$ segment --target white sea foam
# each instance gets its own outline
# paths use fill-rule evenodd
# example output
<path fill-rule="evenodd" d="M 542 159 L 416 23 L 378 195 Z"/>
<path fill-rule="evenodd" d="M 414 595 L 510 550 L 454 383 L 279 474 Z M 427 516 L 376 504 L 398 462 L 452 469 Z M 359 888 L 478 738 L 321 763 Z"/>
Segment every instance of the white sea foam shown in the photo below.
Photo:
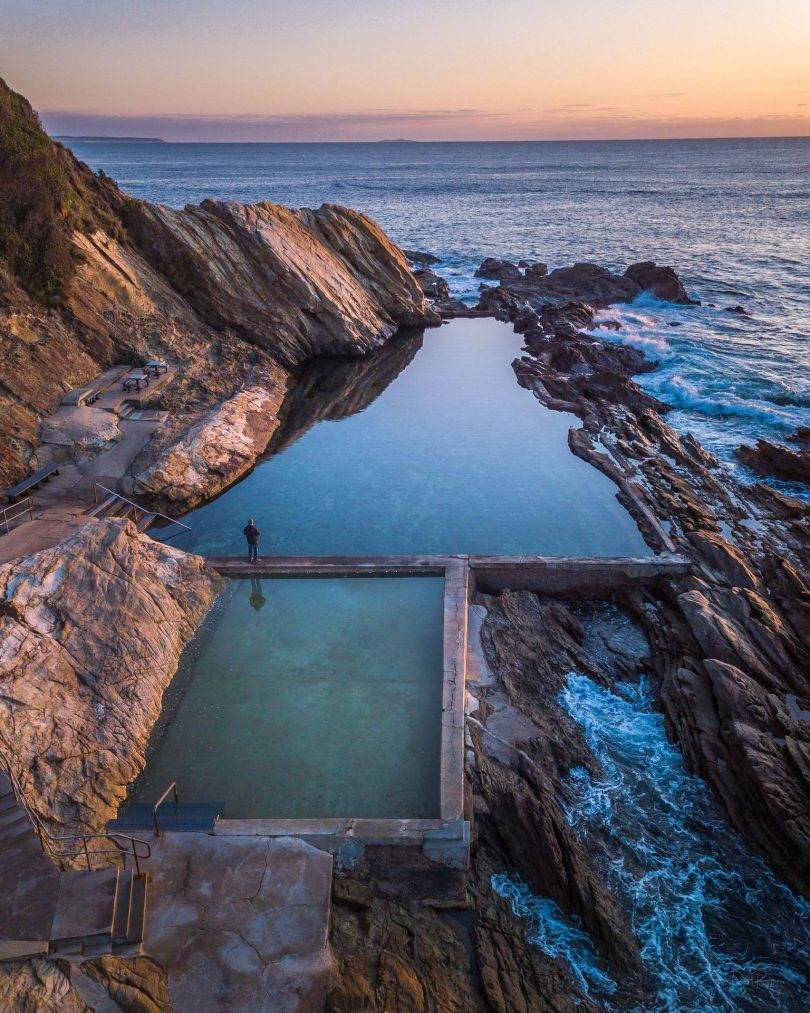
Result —
<path fill-rule="evenodd" d="M 667 740 L 662 716 L 654 710 L 648 683 L 620 685 L 615 694 L 584 677 L 572 674 L 559 700 L 584 730 L 585 737 L 603 772 L 597 781 L 581 768 L 570 772 L 568 811 L 570 823 L 605 858 L 603 873 L 630 913 L 646 970 L 655 991 L 654 1003 L 642 1009 L 691 1010 L 801 1010 L 810 1006 L 810 904 L 790 892 L 722 819 L 703 781 L 686 773 L 680 754 Z"/>

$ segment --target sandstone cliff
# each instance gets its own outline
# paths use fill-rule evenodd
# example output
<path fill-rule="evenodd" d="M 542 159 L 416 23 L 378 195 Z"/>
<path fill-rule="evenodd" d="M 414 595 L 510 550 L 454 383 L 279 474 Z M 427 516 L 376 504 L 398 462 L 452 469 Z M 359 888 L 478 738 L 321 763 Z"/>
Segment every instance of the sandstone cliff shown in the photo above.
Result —
<path fill-rule="evenodd" d="M 163 692 L 175 671 L 182 650 L 212 602 L 220 583 L 199 557 L 186 554 L 139 534 L 130 522 L 112 520 L 94 522 L 52 548 L 0 567 L 0 747 L 10 758 L 31 803 L 54 834 L 101 829 L 115 813 L 129 782 L 142 770 L 147 739 L 160 710 Z"/>
<path fill-rule="evenodd" d="M 212 201 L 179 212 L 131 199 L 105 176 L 95 174 L 45 135 L 28 103 L 0 81 L 0 445 L 0 486 L 20 479 L 36 446 L 41 419 L 56 408 L 65 392 L 88 381 L 108 366 L 160 356 L 181 365 L 180 375 L 161 397 L 161 406 L 183 412 L 186 429 L 240 389 L 252 374 L 272 372 L 322 353 L 361 355 L 382 345 L 400 326 L 438 323 L 409 271 L 404 255 L 368 217 L 333 205 L 299 212 L 265 203 L 250 206 Z"/>

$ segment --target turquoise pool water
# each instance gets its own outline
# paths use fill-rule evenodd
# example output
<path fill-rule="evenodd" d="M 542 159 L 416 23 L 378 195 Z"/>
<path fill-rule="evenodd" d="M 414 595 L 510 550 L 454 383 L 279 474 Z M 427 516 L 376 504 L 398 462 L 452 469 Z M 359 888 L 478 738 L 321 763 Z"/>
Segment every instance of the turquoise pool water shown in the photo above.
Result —
<path fill-rule="evenodd" d="M 226 801 L 222 817 L 239 818 L 431 818 L 438 817 L 441 728 L 443 581 L 440 577 L 233 580 L 186 651 L 178 673 L 167 692 L 161 717 L 153 733 L 146 769 L 131 793 L 132 800 L 153 803 L 173 780 L 177 782 L 181 801 Z"/>
<path fill-rule="evenodd" d="M 614 483 L 568 451 L 567 429 L 580 423 L 573 416 L 544 409 L 532 394 L 518 385 L 511 363 L 520 354 L 521 338 L 508 326 L 490 319 L 460 319 L 420 335 L 399 337 L 373 359 L 321 361 L 301 370 L 269 458 L 222 496 L 185 516 L 193 531 L 172 541 L 179 547 L 217 556 L 244 552 L 241 530 L 252 515 L 262 532 L 260 550 L 263 555 L 482 553 L 618 556 L 649 553 L 632 518 L 617 501 Z"/>

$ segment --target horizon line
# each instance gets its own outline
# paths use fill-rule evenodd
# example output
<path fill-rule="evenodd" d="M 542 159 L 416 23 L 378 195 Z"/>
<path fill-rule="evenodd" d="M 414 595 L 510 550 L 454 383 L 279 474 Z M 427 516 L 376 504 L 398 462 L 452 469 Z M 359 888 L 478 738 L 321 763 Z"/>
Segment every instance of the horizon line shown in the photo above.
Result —
<path fill-rule="evenodd" d="M 804 134 L 781 134 L 694 136 L 663 137 L 659 136 L 625 138 L 617 137 L 546 138 L 462 139 L 395 139 L 317 140 L 252 140 L 248 141 L 195 139 L 191 140 L 170 140 L 161 137 L 116 135 L 48 134 L 51 140 L 58 142 L 73 140 L 88 143 L 101 143 L 112 141 L 123 143 L 141 143 L 187 145 L 206 144 L 229 145 L 348 145 L 357 144 L 398 146 L 450 144 L 555 144 L 614 143 L 618 144 L 678 142 L 689 141 L 729 141 L 810 140 L 810 133 Z"/>

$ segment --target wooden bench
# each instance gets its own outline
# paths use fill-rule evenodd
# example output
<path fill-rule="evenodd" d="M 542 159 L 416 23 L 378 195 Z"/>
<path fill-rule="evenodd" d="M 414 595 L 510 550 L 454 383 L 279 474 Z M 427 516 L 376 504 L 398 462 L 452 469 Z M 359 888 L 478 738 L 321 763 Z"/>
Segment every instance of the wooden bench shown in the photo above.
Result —
<path fill-rule="evenodd" d="M 30 476 L 10 489 L 6 490 L 5 495 L 12 504 L 21 496 L 30 490 L 36 488 L 44 482 L 48 480 L 50 476 L 59 473 L 59 464 L 50 464 L 38 470 Z"/>

